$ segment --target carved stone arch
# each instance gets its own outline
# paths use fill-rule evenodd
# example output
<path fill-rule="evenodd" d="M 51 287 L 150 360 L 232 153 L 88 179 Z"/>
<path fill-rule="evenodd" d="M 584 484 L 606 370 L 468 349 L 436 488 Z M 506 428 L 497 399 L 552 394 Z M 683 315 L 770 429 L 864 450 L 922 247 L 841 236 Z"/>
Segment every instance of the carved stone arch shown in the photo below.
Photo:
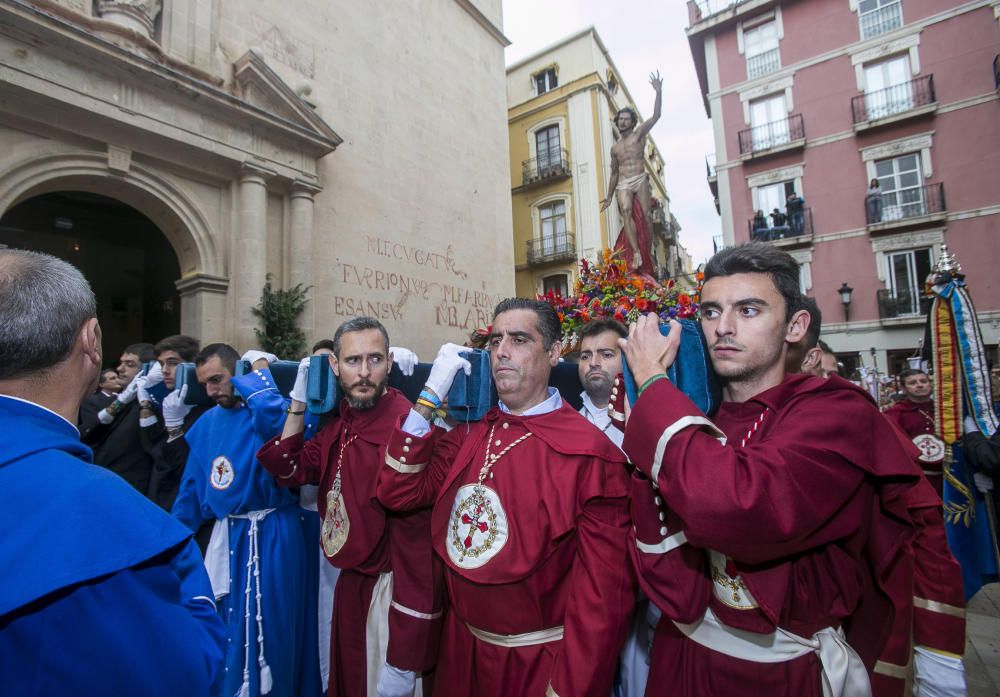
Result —
<path fill-rule="evenodd" d="M 79 151 L 40 155 L 15 163 L 0 175 L 0 215 L 18 203 L 38 195 L 64 190 L 84 191 L 114 198 L 133 207 L 154 222 L 170 243 L 177 255 L 183 277 L 201 274 L 225 280 L 227 270 L 211 227 L 195 202 L 165 177 L 144 166 L 134 163 L 124 172 L 109 170 L 107 154 Z"/>

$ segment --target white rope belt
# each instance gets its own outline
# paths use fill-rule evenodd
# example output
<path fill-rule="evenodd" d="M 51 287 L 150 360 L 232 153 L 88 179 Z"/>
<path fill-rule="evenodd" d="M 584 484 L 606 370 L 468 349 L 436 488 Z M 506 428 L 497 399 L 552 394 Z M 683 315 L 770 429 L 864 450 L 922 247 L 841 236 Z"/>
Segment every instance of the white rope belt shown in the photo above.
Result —
<path fill-rule="evenodd" d="M 250 511 L 245 514 L 232 514 L 228 517 L 235 519 L 247 519 L 251 522 L 248 530 L 249 546 L 247 564 L 247 576 L 244 594 L 245 654 L 243 676 L 243 683 L 239 692 L 239 697 L 246 697 L 249 693 L 250 625 L 251 584 L 255 585 L 256 614 L 258 653 L 258 662 L 260 673 L 260 694 L 270 693 L 273 683 L 270 669 L 265 659 L 265 655 L 260 577 L 259 534 L 258 523 L 275 510 L 275 508 Z"/>
<path fill-rule="evenodd" d="M 562 640 L 564 633 L 563 625 L 545 629 L 521 634 L 509 635 L 498 634 L 479 629 L 465 622 L 465 625 L 473 636 L 489 644 L 509 648 L 514 648 L 542 644 Z"/>
<path fill-rule="evenodd" d="M 817 654 L 821 665 L 824 697 L 871 697 L 871 687 L 867 672 L 860 658 L 845 640 L 842 628 L 829 627 L 819 631 L 810 638 L 801 637 L 781 628 L 770 634 L 761 634 L 729 627 L 720 622 L 709 607 L 702 619 L 692 624 L 674 623 L 685 636 L 703 646 L 728 656 L 758 663 L 778 663 L 795 659 L 812 652 Z"/>

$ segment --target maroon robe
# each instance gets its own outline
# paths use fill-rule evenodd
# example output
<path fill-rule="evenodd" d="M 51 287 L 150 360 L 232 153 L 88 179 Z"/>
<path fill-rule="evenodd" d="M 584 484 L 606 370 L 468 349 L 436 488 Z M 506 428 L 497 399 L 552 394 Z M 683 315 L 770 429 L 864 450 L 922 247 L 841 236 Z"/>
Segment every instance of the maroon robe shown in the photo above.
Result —
<path fill-rule="evenodd" d="M 447 434 L 438 429 L 420 438 L 398 429 L 393 433 L 380 477 L 379 497 L 387 507 L 404 510 L 433 502 L 432 539 L 435 550 L 444 561 L 451 606 L 446 617 L 434 693 L 438 697 L 497 697 L 556 694 L 562 697 L 607 697 L 635 601 L 635 579 L 628 557 L 628 482 L 624 455 L 597 429 L 565 403 L 558 409 L 542 415 L 516 416 L 493 409 L 482 422 L 458 426 Z M 489 451 L 495 455 L 526 434 L 531 433 L 496 462 L 486 480 L 490 505 L 481 509 L 461 506 L 481 473 L 491 429 L 494 437 Z M 483 632 L 509 636 L 561 628 L 564 636 L 516 647 L 504 646 L 481 638 Z"/>
<path fill-rule="evenodd" d="M 918 403 L 907 400 L 903 400 L 894 404 L 884 412 L 885 417 L 897 426 L 912 440 L 924 434 L 934 434 L 934 406 L 933 401 Z M 943 484 L 942 459 L 934 462 L 920 461 L 920 466 L 940 498 L 942 496 Z"/>
<path fill-rule="evenodd" d="M 911 552 L 907 561 L 912 565 L 913 587 L 909 599 L 897 612 L 891 637 L 874 669 L 872 684 L 874 697 L 903 697 L 910 669 L 909 665 L 913 644 L 961 657 L 965 649 L 965 604 L 961 568 L 949 549 L 944 528 L 941 499 L 924 476 L 904 493 L 904 501 L 916 526 L 916 532 L 910 544 Z M 898 435 L 916 460 L 917 450 L 902 433 Z"/>
<path fill-rule="evenodd" d="M 378 475 L 384 461 L 385 446 L 399 417 L 409 412 L 412 404 L 399 392 L 391 387 L 372 410 L 357 411 L 342 400 L 338 416 L 328 423 L 307 443 L 301 434 L 264 444 L 256 456 L 281 486 L 293 487 L 308 484 L 319 484 L 318 508 L 321 521 L 327 521 L 327 495 L 333 486 L 341 444 L 346 442 L 341 470 L 342 494 L 350 527 L 344 544 L 332 557 L 324 550 L 329 562 L 341 570 L 334 593 L 331 644 L 329 697 L 354 697 L 367 694 L 366 622 L 375 584 L 380 574 L 393 571 L 392 605 L 389 611 L 387 662 L 400 669 L 421 672 L 431 669 L 436 661 L 444 596 L 441 568 L 430 547 L 429 527 L 430 507 L 404 514 L 387 511 L 377 500 Z"/>
<path fill-rule="evenodd" d="M 814 652 L 777 664 L 732 658 L 688 638 L 675 624 L 697 623 L 709 608 L 726 627 L 767 635 L 780 628 L 806 638 L 827 627 L 841 627 L 870 674 L 886 643 L 897 608 L 903 607 L 913 588 L 906 554 L 914 530 L 902 497 L 919 476 L 912 459 L 866 393 L 841 379 L 795 375 L 743 403 L 724 403 L 711 422 L 666 379 L 646 388 L 631 412 L 623 446 L 638 470 L 633 482 L 634 554 L 643 591 L 665 612 L 654 639 L 648 695 L 780 695 L 816 697 L 822 694 L 820 662 Z"/>

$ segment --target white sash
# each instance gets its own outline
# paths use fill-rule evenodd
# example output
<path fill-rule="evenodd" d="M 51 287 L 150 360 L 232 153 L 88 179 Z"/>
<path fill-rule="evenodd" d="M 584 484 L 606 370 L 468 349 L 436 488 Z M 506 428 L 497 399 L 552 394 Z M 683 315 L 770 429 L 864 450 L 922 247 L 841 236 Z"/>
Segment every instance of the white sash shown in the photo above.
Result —
<path fill-rule="evenodd" d="M 702 619 L 692 624 L 673 623 L 688 638 L 708 648 L 728 656 L 759 663 L 778 663 L 795 659 L 815 651 L 821 663 L 824 697 L 872 697 L 870 681 L 862 660 L 846 641 L 842 628 L 827 627 L 807 639 L 780 628 L 769 634 L 761 634 L 729 627 L 721 623 L 709 607 Z"/>

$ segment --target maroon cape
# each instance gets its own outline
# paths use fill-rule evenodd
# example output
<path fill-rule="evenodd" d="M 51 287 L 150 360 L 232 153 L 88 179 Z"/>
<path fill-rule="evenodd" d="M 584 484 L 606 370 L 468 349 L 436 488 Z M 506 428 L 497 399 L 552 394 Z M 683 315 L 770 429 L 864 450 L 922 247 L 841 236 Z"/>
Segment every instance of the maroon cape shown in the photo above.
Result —
<path fill-rule="evenodd" d="M 669 620 L 688 624 L 702 617 L 709 606 L 724 625 L 753 632 L 770 633 L 779 627 L 807 638 L 823 628 L 843 626 L 849 642 L 871 673 L 887 642 L 895 614 L 912 594 L 912 572 L 906 560 L 914 529 L 903 497 L 919 476 L 912 457 L 866 393 L 842 379 L 796 375 L 743 403 L 724 403 L 712 422 L 728 438 L 725 443 L 692 403 L 665 379 L 646 389 L 632 410 L 623 445 L 637 469 L 632 492 L 637 547 L 634 553 L 642 589 L 665 613 L 654 640 L 648 695 L 760 694 L 808 696 L 821 694 L 819 661 L 813 653 L 781 664 L 762 664 L 731 658 L 689 640 Z M 687 542 L 671 550 L 667 541 L 682 531 Z M 715 550 L 714 565 L 705 550 Z M 659 488 L 650 489 L 651 475 Z"/>
<path fill-rule="evenodd" d="M 366 653 L 366 622 L 373 589 L 379 574 L 393 571 L 392 607 L 389 612 L 387 662 L 398 668 L 420 672 L 429 670 L 436 661 L 444 597 L 442 570 L 431 549 L 429 531 L 430 507 L 404 515 L 386 510 L 377 499 L 378 472 L 383 468 L 385 446 L 399 418 L 410 411 L 411 403 L 399 392 L 391 387 L 372 410 L 358 411 L 341 402 L 338 417 L 330 421 L 307 443 L 301 433 L 283 440 L 275 439 L 265 444 L 256 456 L 281 486 L 319 485 L 318 507 L 321 520 L 327 520 L 327 494 L 333 486 L 341 444 L 346 441 L 341 472 L 343 498 L 350 529 L 342 547 L 327 560 L 342 571 L 335 588 L 332 623 L 329 697 L 350 697 L 367 694 Z"/>
<path fill-rule="evenodd" d="M 652 253 L 651 234 L 642 211 L 642 207 L 637 196 L 633 200 L 632 216 L 636 229 L 637 244 L 643 252 L 642 262 L 635 272 L 649 277 L 655 280 L 655 272 L 652 260 Z M 633 255 L 632 250 L 625 233 L 624 224 L 614 245 L 614 251 L 620 254 L 627 263 L 630 271 Z"/>

